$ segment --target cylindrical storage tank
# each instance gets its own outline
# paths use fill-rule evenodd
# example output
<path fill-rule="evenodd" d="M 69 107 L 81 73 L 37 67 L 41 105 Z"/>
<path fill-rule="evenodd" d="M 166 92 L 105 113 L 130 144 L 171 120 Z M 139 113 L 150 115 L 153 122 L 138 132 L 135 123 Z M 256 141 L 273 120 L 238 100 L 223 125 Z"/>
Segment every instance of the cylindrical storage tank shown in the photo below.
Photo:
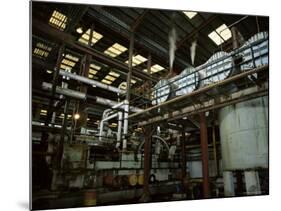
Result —
<path fill-rule="evenodd" d="M 106 186 L 112 186 L 114 178 L 114 176 L 112 175 L 106 175 L 108 176 L 104 176 L 103 180 L 103 184 Z"/>
<path fill-rule="evenodd" d="M 178 96 L 190 93 L 196 89 L 197 87 L 198 89 L 199 81 L 199 73 L 197 72 L 195 72 L 195 68 L 191 67 L 184 69 L 181 74 L 175 77 L 174 78 L 174 82 L 177 88 L 176 87 L 175 95 Z"/>
<path fill-rule="evenodd" d="M 139 185 L 143 185 L 144 183 L 144 175 L 138 175 L 137 178 L 137 184 Z"/>
<path fill-rule="evenodd" d="M 90 190 L 86 191 L 85 190 L 84 197 L 84 205 L 87 206 L 95 206 L 96 204 L 96 191 Z"/>
<path fill-rule="evenodd" d="M 152 104 L 155 105 L 159 104 L 166 101 L 170 96 L 171 98 L 172 90 L 172 84 L 166 79 L 162 79 L 153 87 L 152 98 Z"/>
<path fill-rule="evenodd" d="M 108 175 L 104 177 L 104 185 L 109 187 L 113 187 L 116 188 L 121 186 L 121 182 L 122 182 L 121 176 L 118 176 Z"/>
<path fill-rule="evenodd" d="M 195 69 L 197 70 L 202 74 L 203 78 L 199 80 L 203 80 L 202 84 L 207 85 L 221 81 L 232 75 L 233 71 L 233 59 L 229 53 L 223 51 L 219 51 L 211 56 L 207 62 Z"/>
<path fill-rule="evenodd" d="M 122 181 L 122 176 L 115 176 L 113 180 L 112 187 L 117 188 L 121 187 Z"/>
<path fill-rule="evenodd" d="M 138 181 L 137 175 L 133 174 L 132 175 L 128 175 L 128 182 L 130 186 L 136 186 Z"/>
<path fill-rule="evenodd" d="M 268 168 L 268 96 L 265 96 L 225 107 L 219 110 L 219 122 L 221 142 L 223 171 L 228 171 L 261 168 Z"/>

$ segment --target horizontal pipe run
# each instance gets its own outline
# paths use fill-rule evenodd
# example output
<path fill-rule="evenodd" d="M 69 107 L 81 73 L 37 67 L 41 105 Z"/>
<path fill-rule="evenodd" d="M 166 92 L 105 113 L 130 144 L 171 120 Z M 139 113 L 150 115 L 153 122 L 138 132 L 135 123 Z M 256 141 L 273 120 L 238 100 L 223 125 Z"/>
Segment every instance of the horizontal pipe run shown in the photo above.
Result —
<path fill-rule="evenodd" d="M 105 122 L 118 116 L 118 113 L 115 113 L 110 116 L 107 116 L 107 117 L 101 120 L 100 125 L 99 137 L 99 141 L 103 141 L 102 140 L 103 133 L 102 135 L 103 131 L 104 123 Z"/>
<path fill-rule="evenodd" d="M 216 109 L 241 102 L 259 97 L 268 95 L 268 86 L 267 84 L 262 88 L 254 87 L 246 89 L 247 90 L 239 91 L 234 93 L 229 97 L 221 97 L 219 98 L 219 102 L 215 102 L 215 100 L 214 99 L 207 101 L 202 104 L 192 105 L 178 110 L 171 113 L 168 113 L 151 118 L 150 119 L 145 121 L 139 122 L 138 126 L 145 126 L 145 125 L 154 123 L 169 120 L 167 121 L 171 121 L 182 118 L 186 116 L 194 115 L 200 113 L 200 112 L 204 112 Z"/>
<path fill-rule="evenodd" d="M 105 84 L 88 78 L 68 72 L 61 70 L 59 72 L 60 75 L 65 76 L 71 79 L 79 81 L 85 83 L 85 84 L 94 85 L 97 87 L 110 91 L 120 94 L 124 94 L 126 93 L 125 91 L 115 87 L 108 85 Z"/>
<path fill-rule="evenodd" d="M 63 88 L 59 86 L 56 87 L 56 92 L 59 94 L 65 95 L 69 97 L 75 98 L 81 100 L 86 100 L 86 94 L 81 92 L 65 88 Z M 51 91 L 53 86 L 51 83 L 43 82 L 42 84 L 42 88 L 45 90 Z"/>
<path fill-rule="evenodd" d="M 151 107 L 146 109 L 141 112 L 138 112 L 130 115 L 129 118 L 133 118 L 138 116 L 144 114 L 161 107 L 168 105 L 172 103 L 176 103 L 177 102 L 196 95 L 210 90 L 213 88 L 224 85 L 229 83 L 247 76 L 264 70 L 268 69 L 268 65 L 264 65 L 266 66 L 259 67 L 246 72 L 241 73 L 224 80 L 199 89 L 187 94 L 177 97 L 167 101 Z"/>
<path fill-rule="evenodd" d="M 60 94 L 70 97 L 80 100 L 85 100 L 89 98 L 93 100 L 98 104 L 106 105 L 107 106 L 114 107 L 118 105 L 119 103 L 119 102 L 104 98 L 96 96 L 91 96 L 87 95 L 84 93 L 70 89 L 62 88 L 58 86 L 56 87 L 56 91 L 59 95 Z M 42 88 L 45 90 L 51 91 L 52 87 L 52 85 L 51 83 L 43 82 L 42 84 Z M 135 112 L 140 112 L 144 110 L 136 107 L 130 107 L 130 111 Z M 124 104 L 120 107 L 123 108 Z"/>

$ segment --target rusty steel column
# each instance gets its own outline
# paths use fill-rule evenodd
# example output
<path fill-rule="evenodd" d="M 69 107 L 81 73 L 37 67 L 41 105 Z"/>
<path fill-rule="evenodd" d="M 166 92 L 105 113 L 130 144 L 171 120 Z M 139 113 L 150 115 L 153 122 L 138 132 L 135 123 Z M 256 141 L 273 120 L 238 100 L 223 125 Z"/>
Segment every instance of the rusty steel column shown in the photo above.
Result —
<path fill-rule="evenodd" d="M 234 25 L 233 27 L 231 27 L 232 40 L 233 48 L 233 49 L 237 49 L 239 46 L 239 37 L 237 29 Z"/>
<path fill-rule="evenodd" d="M 64 144 L 65 134 L 67 126 L 67 116 L 70 103 L 70 100 L 68 99 L 66 99 L 64 110 L 64 116 L 62 121 L 62 125 L 60 137 L 60 140 L 58 144 L 57 158 L 56 161 L 57 161 L 56 165 L 56 169 L 60 169 L 61 167 L 61 162 L 63 154 Z"/>
<path fill-rule="evenodd" d="M 50 122 L 54 109 L 53 105 L 54 103 L 54 99 L 56 91 L 57 84 L 59 76 L 60 65 L 63 58 L 63 54 L 65 46 L 64 47 L 64 43 L 63 45 L 61 45 L 58 52 L 58 56 L 55 67 L 53 73 L 52 85 L 51 96 L 48 107 L 46 121 L 45 119 L 45 124 L 48 124 Z"/>
<path fill-rule="evenodd" d="M 202 161 L 202 165 L 203 183 L 203 194 L 204 198 L 209 198 L 210 196 L 209 180 L 208 161 L 209 158 L 208 153 L 208 142 L 207 129 L 205 113 L 201 113 L 199 114 L 200 118 L 200 139 L 201 147 Z"/>
<path fill-rule="evenodd" d="M 144 150 L 144 178 L 143 191 L 143 195 L 141 199 L 142 202 L 146 202 L 149 201 L 150 197 L 149 182 L 150 173 L 151 165 L 151 152 L 152 134 L 152 130 L 151 126 L 146 126 L 148 127 L 143 128 L 144 135 L 145 137 Z"/>
<path fill-rule="evenodd" d="M 131 33 L 130 38 L 129 54 L 129 58 L 128 65 L 129 69 L 127 77 L 127 88 L 126 99 L 129 103 L 130 99 L 130 92 L 131 82 L 132 72 L 133 62 L 133 58 L 134 42 L 134 33 Z"/>
<path fill-rule="evenodd" d="M 181 168 L 182 176 L 181 174 L 182 184 L 183 192 L 185 192 L 185 186 L 186 170 L 186 157 L 185 142 L 186 140 L 185 131 L 184 129 L 182 133 L 181 146 Z"/>

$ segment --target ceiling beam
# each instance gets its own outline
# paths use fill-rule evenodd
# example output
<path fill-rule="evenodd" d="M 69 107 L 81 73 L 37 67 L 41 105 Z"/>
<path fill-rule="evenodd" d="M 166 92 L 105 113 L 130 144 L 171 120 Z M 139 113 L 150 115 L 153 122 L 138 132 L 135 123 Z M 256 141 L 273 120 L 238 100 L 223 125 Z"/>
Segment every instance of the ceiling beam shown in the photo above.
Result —
<path fill-rule="evenodd" d="M 218 17 L 218 15 L 214 15 L 212 16 L 201 24 L 195 29 L 190 33 L 188 34 L 181 40 L 177 43 L 177 49 L 181 47 L 185 42 L 192 38 L 197 34 L 204 28 L 212 22 Z"/>
<path fill-rule="evenodd" d="M 67 33 L 56 29 L 52 27 L 47 24 L 36 19 L 33 19 L 33 23 L 32 27 L 33 33 L 37 32 L 41 33 L 42 36 L 46 36 L 51 39 L 58 42 L 63 43 L 83 53 L 85 53 L 91 55 L 96 59 L 100 60 L 104 63 L 110 66 L 114 66 L 114 67 L 118 68 L 125 73 L 129 72 L 128 71 L 128 65 L 116 59 L 110 57 L 101 52 L 98 51 L 90 47 L 83 45 L 76 41 L 76 38 L 70 34 Z M 133 71 L 133 72 L 135 76 L 140 78 L 141 79 L 146 80 L 159 81 L 154 77 L 152 76 L 147 74 L 141 70 L 140 70 L 135 67 L 134 66 Z"/>
<path fill-rule="evenodd" d="M 131 25 L 130 30 L 133 32 L 135 32 L 139 26 L 142 22 L 142 21 L 147 13 L 148 13 L 149 10 L 144 10 L 140 16 L 138 17 L 137 18 L 133 25 Z"/>

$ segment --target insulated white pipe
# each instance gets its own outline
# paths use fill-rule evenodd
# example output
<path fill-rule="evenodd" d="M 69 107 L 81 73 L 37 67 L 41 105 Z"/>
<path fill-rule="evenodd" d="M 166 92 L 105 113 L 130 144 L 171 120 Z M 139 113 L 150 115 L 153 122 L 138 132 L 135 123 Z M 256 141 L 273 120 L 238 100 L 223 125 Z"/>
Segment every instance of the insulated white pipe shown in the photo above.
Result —
<path fill-rule="evenodd" d="M 120 110 L 120 112 L 118 112 L 118 124 L 117 137 L 117 141 L 116 148 L 119 148 L 120 146 L 121 139 L 122 137 L 122 120 L 123 114 Z"/>
<path fill-rule="evenodd" d="M 111 115 L 106 117 L 107 118 L 102 119 L 100 123 L 99 139 L 99 141 L 102 141 L 102 136 L 103 130 L 104 122 L 114 118 L 118 116 L 118 113 L 115 113 Z"/>
<path fill-rule="evenodd" d="M 111 91 L 117 93 L 121 94 L 125 94 L 125 91 L 112 86 L 107 85 L 103 83 L 93 80 L 89 79 L 89 78 L 78 75 L 61 70 L 59 72 L 60 75 L 68 77 L 68 78 L 76 80 L 90 85 L 95 85 L 97 87 Z"/>
<path fill-rule="evenodd" d="M 127 142 L 128 128 L 128 123 L 129 107 L 129 103 L 126 99 L 124 102 L 125 106 L 124 104 L 124 130 L 123 132 L 124 136 L 122 149 L 125 150 L 126 150 L 127 146 Z"/>

